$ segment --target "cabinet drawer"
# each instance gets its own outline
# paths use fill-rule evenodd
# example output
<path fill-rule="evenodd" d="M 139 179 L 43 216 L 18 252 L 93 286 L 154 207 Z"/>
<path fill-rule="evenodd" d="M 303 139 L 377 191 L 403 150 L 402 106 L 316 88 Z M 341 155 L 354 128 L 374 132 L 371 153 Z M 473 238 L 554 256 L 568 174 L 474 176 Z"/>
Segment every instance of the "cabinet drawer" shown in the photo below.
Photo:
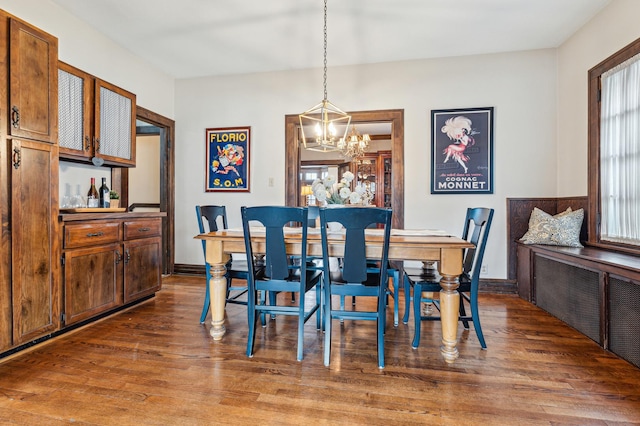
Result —
<path fill-rule="evenodd" d="M 65 231 L 64 248 L 72 248 L 117 242 L 121 239 L 119 238 L 120 222 L 112 222 L 110 223 L 73 224 L 69 225 L 65 225 Z"/>
<path fill-rule="evenodd" d="M 146 220 L 140 220 L 124 221 L 124 239 L 129 240 L 157 236 L 161 235 L 161 219 L 150 219 Z"/>

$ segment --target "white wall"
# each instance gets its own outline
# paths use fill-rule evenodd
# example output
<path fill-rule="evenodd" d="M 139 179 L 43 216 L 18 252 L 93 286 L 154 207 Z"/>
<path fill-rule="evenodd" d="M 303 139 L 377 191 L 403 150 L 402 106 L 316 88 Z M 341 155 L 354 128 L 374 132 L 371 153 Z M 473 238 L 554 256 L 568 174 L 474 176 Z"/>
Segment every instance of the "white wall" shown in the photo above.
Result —
<path fill-rule="evenodd" d="M 640 2 L 636 0 L 613 0 L 604 10 L 577 32 L 558 49 L 558 86 L 559 90 L 558 109 L 558 141 L 557 158 L 562 159 L 558 163 L 558 196 L 587 195 L 587 136 L 588 124 L 587 103 L 588 71 L 593 67 L 617 51 L 640 37 L 640 26 L 637 21 L 640 11 Z"/>
<path fill-rule="evenodd" d="M 57 37 L 59 50 L 59 59 L 117 86 L 136 94 L 137 104 L 159 114 L 170 118 L 174 118 L 174 79 L 152 67 L 77 19 L 55 4 L 47 0 L 0 0 L 0 8 L 29 23 Z M 105 167 L 97 167 L 65 162 L 61 162 L 59 191 L 61 200 L 66 190 L 67 184 L 72 185 L 74 193 L 77 184 L 81 184 L 84 194 L 88 191 L 90 177 L 96 177 L 99 183 L 102 176 L 106 176 L 110 187 L 110 170 Z"/>
<path fill-rule="evenodd" d="M 443 228 L 455 234 L 460 234 L 466 208 L 470 206 L 486 206 L 496 209 L 486 262 L 489 277 L 506 278 L 506 246 L 505 197 L 551 195 L 556 191 L 555 169 L 556 97 L 556 50 L 541 50 L 526 52 L 333 68 L 328 69 L 328 99 L 345 110 L 405 109 L 405 227 Z M 196 264 L 201 262 L 201 247 L 192 237 L 196 232 L 194 208 L 195 204 L 226 204 L 231 227 L 240 227 L 239 208 L 244 205 L 284 203 L 284 115 L 300 113 L 321 100 L 323 91 L 321 69 L 183 80 L 176 81 L 176 263 Z M 429 194 L 430 114 L 431 109 L 478 107 L 495 107 L 495 192 L 491 195 L 433 195 Z M 211 127 L 246 126 L 252 126 L 251 177 L 251 193 L 205 193 L 205 128 Z M 274 179 L 274 187 L 268 187 L 269 178 Z"/>

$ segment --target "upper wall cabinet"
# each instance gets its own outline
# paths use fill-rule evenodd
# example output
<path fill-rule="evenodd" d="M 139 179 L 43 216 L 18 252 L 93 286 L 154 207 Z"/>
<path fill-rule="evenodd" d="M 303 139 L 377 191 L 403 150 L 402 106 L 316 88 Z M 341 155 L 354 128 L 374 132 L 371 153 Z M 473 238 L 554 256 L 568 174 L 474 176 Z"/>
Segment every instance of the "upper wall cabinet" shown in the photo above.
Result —
<path fill-rule="evenodd" d="M 43 141 L 56 144 L 58 118 L 57 113 L 57 75 L 56 71 L 58 44 L 57 38 L 50 35 L 38 29 L 14 19 L 10 19 L 10 34 L 9 38 L 10 54 L 9 79 L 9 134 L 13 136 Z"/>
<path fill-rule="evenodd" d="M 59 141 L 61 158 L 78 161 L 86 161 L 93 160 L 95 165 L 102 163 L 114 166 L 135 166 L 135 109 L 136 99 L 135 95 L 62 62 L 58 62 L 58 71 L 59 89 L 58 93 L 59 107 Z"/>

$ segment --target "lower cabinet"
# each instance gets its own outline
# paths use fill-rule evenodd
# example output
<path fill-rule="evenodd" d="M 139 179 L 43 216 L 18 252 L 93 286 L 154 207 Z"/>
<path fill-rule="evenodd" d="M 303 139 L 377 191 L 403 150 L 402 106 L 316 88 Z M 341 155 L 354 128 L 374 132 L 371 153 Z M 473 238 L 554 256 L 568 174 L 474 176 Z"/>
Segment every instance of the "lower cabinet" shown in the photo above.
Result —
<path fill-rule="evenodd" d="M 67 251 L 64 256 L 64 286 L 65 296 L 64 301 L 65 323 L 70 324 L 81 321 L 123 304 L 121 256 L 120 251 L 121 247 L 117 243 L 93 248 L 81 248 Z"/>
<path fill-rule="evenodd" d="M 160 272 L 161 268 L 160 258 L 162 241 L 159 237 L 126 242 L 124 245 L 124 304 L 154 293 L 159 289 L 159 285 L 161 278 Z M 149 266 L 154 264 L 154 268 Z"/>
<path fill-rule="evenodd" d="M 161 288 L 161 217 L 156 218 L 126 219 L 121 218 L 72 221 L 64 224 L 63 260 L 64 290 L 64 325 L 68 325 L 91 318 L 102 313 L 153 294 Z"/>

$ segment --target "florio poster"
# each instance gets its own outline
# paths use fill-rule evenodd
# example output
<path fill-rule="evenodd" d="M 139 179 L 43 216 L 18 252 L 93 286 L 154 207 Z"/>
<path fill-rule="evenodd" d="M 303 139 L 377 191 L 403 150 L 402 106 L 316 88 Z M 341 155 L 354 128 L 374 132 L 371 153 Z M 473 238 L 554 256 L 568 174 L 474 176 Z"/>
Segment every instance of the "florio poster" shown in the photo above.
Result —
<path fill-rule="evenodd" d="M 249 192 L 250 176 L 249 170 L 250 140 L 250 127 L 231 127 L 229 128 L 212 128 L 206 129 L 206 156 L 207 160 L 206 169 L 206 192 L 225 191 L 242 191 Z"/>

